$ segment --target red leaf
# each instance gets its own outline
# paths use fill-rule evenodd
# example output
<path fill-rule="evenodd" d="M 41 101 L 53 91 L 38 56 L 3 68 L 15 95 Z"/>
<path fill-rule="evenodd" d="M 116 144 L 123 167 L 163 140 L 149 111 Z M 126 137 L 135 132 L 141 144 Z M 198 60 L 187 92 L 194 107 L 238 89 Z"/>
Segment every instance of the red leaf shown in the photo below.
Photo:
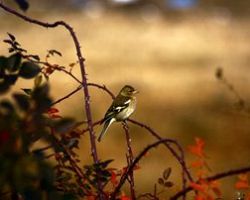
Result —
<path fill-rule="evenodd" d="M 95 200 L 97 198 L 93 195 L 89 196 L 87 196 L 87 200 Z"/>
<path fill-rule="evenodd" d="M 129 197 L 124 194 L 122 194 L 120 198 L 122 200 L 131 200 L 130 197 Z"/>
<path fill-rule="evenodd" d="M 47 112 L 49 114 L 54 114 L 59 112 L 59 110 L 55 108 L 49 108 Z"/>
<path fill-rule="evenodd" d="M 204 197 L 198 194 L 198 195 L 195 196 L 194 200 L 206 200 Z"/>
<path fill-rule="evenodd" d="M 193 154 L 199 157 L 203 157 L 205 156 L 204 152 L 204 148 L 205 144 L 204 140 L 203 140 L 200 138 L 195 138 L 195 140 L 196 144 L 194 145 L 192 145 L 188 146 L 188 151 Z"/>
<path fill-rule="evenodd" d="M 249 188 L 249 184 L 247 182 L 241 181 L 239 181 L 235 183 L 235 188 L 238 189 L 248 189 Z"/>
<path fill-rule="evenodd" d="M 6 131 L 1 131 L 0 134 L 0 143 L 1 145 L 9 141 L 10 137 L 10 133 Z"/>
<path fill-rule="evenodd" d="M 194 190 L 199 191 L 204 193 L 205 191 L 205 189 L 203 185 L 202 184 L 194 183 L 196 182 L 191 182 L 190 185 Z"/>
<path fill-rule="evenodd" d="M 48 113 L 49 117 L 54 119 L 59 118 L 63 118 L 58 114 L 59 112 L 59 110 L 55 108 L 50 108 L 47 110 L 47 115 Z"/>
<path fill-rule="evenodd" d="M 116 173 L 112 170 L 111 172 L 111 176 L 110 180 L 114 187 L 118 184 L 117 177 Z"/>
<path fill-rule="evenodd" d="M 214 193 L 219 197 L 222 195 L 220 188 L 220 183 L 217 181 L 212 181 L 208 183 L 210 184 L 209 185 Z"/>
<path fill-rule="evenodd" d="M 135 165 L 133 169 L 134 170 L 132 171 L 137 170 L 141 168 L 139 165 Z"/>
<path fill-rule="evenodd" d="M 246 174 L 240 174 L 238 177 L 239 180 L 235 183 L 235 188 L 238 189 L 249 189 L 250 187 L 248 179 L 248 175 Z"/>
<path fill-rule="evenodd" d="M 200 168 L 204 166 L 204 161 L 202 160 L 196 160 L 198 161 L 194 161 L 191 163 L 191 167 L 194 168 Z"/>

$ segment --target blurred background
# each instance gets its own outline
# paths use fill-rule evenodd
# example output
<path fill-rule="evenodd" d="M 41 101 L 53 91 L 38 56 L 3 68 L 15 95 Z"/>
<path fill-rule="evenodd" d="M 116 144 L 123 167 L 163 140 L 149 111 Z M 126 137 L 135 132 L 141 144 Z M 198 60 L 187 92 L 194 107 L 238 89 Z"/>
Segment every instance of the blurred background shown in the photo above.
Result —
<path fill-rule="evenodd" d="M 215 72 L 218 67 L 222 67 L 225 75 L 245 101 L 249 103 L 250 41 L 250 2 L 245 0 L 98 0 L 52 0 L 48 1 L 30 0 L 31 7 L 25 14 L 31 17 L 47 22 L 53 22 L 57 20 L 65 20 L 73 27 L 81 43 L 87 67 L 88 81 L 105 85 L 116 94 L 124 84 L 132 85 L 139 90 L 137 110 L 131 118 L 147 124 L 163 137 L 177 139 L 186 151 L 187 146 L 193 143 L 195 137 L 204 138 L 206 145 L 207 161 L 211 169 L 210 175 L 249 164 L 250 141 L 249 132 L 249 117 L 238 110 L 235 105 L 237 98 L 222 84 L 216 79 Z M 63 56 L 51 58 L 49 62 L 67 66 L 76 60 L 75 50 L 71 39 L 67 31 L 62 28 L 46 29 L 27 23 L 0 10 L 0 35 L 1 41 L 7 37 L 7 32 L 14 34 L 20 44 L 32 54 L 39 54 L 41 58 L 45 58 L 48 49 L 55 49 L 61 52 Z M 153 187 L 164 170 L 169 166 L 174 170 L 170 178 L 175 183 L 174 187 L 165 192 L 161 199 L 167 199 L 168 195 L 181 189 L 180 181 L 181 177 L 180 166 L 165 148 L 161 147 L 155 149 L 140 162 L 141 169 L 135 172 L 136 192 L 141 193 L 153 191 Z M 112 125 L 103 141 L 98 144 L 98 152 L 102 160 L 113 159 L 112 167 L 121 168 L 126 165 L 126 147 L 125 136 L 121 126 L 119 123 Z M 71 116 L 81 120 L 85 120 L 83 96 L 82 91 L 56 106 L 62 115 Z M 78 86 L 72 79 L 60 72 L 56 72 L 49 77 L 52 85 L 51 94 L 55 100 L 67 94 Z M 91 103 L 94 120 L 101 119 L 111 103 L 111 98 L 99 89 L 91 88 Z M 155 141 L 147 132 L 131 124 L 130 129 L 134 154 L 138 154 L 144 146 Z M 235 195 L 234 184 L 237 177 L 231 177 L 221 181 L 223 188 L 223 199 L 233 199 Z M 82 138 L 79 152 L 84 165 L 92 162 L 90 155 L 88 135 Z M 0 55 L 8 53 L 7 44 L 1 43 L 0 48 Z M 25 87 L 30 83 L 20 80 L 15 90 Z M 74 66 L 73 73 L 80 78 L 80 73 L 78 66 Z M 102 126 L 96 126 L 95 133 L 99 134 Z M 190 163 L 194 158 L 187 153 L 187 159 Z M 4 1 L 16 8 L 11 0 Z M 159 190 L 164 189 L 159 186 Z"/>

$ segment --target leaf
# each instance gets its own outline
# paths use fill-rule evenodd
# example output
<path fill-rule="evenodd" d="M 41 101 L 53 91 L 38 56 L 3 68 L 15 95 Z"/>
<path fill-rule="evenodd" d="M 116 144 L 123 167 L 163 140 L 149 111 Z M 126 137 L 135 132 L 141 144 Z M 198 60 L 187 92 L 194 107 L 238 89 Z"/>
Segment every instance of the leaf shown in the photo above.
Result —
<path fill-rule="evenodd" d="M 19 94 L 15 93 L 17 94 L 13 94 L 13 97 L 20 108 L 21 109 L 25 111 L 27 111 L 29 109 L 30 105 L 28 96 L 23 94 Z"/>
<path fill-rule="evenodd" d="M 217 181 L 213 181 L 209 182 L 209 185 L 214 193 L 219 197 L 223 194 L 222 193 L 220 189 L 220 183 Z"/>
<path fill-rule="evenodd" d="M 26 11 L 29 7 L 29 3 L 25 0 L 15 0 L 18 5 L 19 6 L 21 10 Z"/>
<path fill-rule="evenodd" d="M 31 95 L 32 93 L 32 89 L 26 88 L 22 88 L 22 89 L 27 95 Z"/>
<path fill-rule="evenodd" d="M 40 71 L 40 67 L 36 64 L 32 62 L 24 62 L 21 67 L 19 73 L 20 76 L 26 79 L 30 79 L 36 76 Z"/>
<path fill-rule="evenodd" d="M 48 50 L 48 54 L 52 55 L 53 57 L 55 53 L 57 55 L 59 56 L 62 56 L 62 53 L 54 49 L 50 49 L 52 50 Z"/>
<path fill-rule="evenodd" d="M 4 82 L 5 80 L 6 84 L 11 85 L 15 84 L 15 83 L 17 80 L 18 76 L 16 75 L 6 75 L 4 78 Z"/>
<path fill-rule="evenodd" d="M 195 138 L 195 143 L 197 144 L 188 146 L 188 151 L 194 155 L 195 155 L 202 158 L 203 157 L 205 156 L 204 151 L 205 141 L 200 138 Z"/>
<path fill-rule="evenodd" d="M 194 168 L 199 168 L 204 166 L 204 161 L 202 160 L 199 160 L 191 162 L 191 167 Z"/>
<path fill-rule="evenodd" d="M 4 72 L 4 70 L 6 66 L 7 58 L 3 56 L 0 56 L 0 76 L 2 72 L 3 74 Z"/>
<path fill-rule="evenodd" d="M 21 62 L 21 54 L 17 53 L 15 54 L 14 54 L 7 58 L 6 67 L 10 72 L 14 72 L 18 70 L 20 66 Z"/>
<path fill-rule="evenodd" d="M 249 184 L 247 182 L 243 181 L 239 181 L 235 183 L 235 188 L 240 190 L 241 189 L 245 190 L 243 189 L 249 189 Z"/>
<path fill-rule="evenodd" d="M 108 160 L 100 162 L 97 164 L 102 168 L 107 168 L 108 165 L 112 162 L 113 162 L 113 159 L 108 159 Z"/>
<path fill-rule="evenodd" d="M 35 87 L 39 87 L 41 84 L 42 80 L 42 76 L 40 75 L 36 77 L 34 81 L 34 83 Z"/>
<path fill-rule="evenodd" d="M 4 108 L 6 110 L 11 113 L 12 112 L 14 112 L 14 108 L 12 104 L 8 101 L 6 100 L 4 100 L 0 102 L 0 106 Z"/>
<path fill-rule="evenodd" d="M 11 45 L 13 44 L 13 41 L 8 39 L 6 39 L 2 41 L 4 42 Z"/>
<path fill-rule="evenodd" d="M 4 82 L 1 83 L 0 81 L 0 94 L 7 92 L 9 90 L 10 86 L 8 83 Z"/>
<path fill-rule="evenodd" d="M 169 181 L 168 181 L 164 183 L 164 186 L 169 188 L 173 186 L 174 185 L 173 182 Z"/>
<path fill-rule="evenodd" d="M 166 169 L 165 169 L 163 173 L 163 177 L 166 181 L 168 179 L 171 173 L 172 169 L 170 167 Z"/>
<path fill-rule="evenodd" d="M 205 192 L 205 189 L 203 185 L 193 182 L 191 182 L 190 185 L 194 190 L 202 192 Z"/>
<path fill-rule="evenodd" d="M 124 194 L 122 194 L 120 198 L 122 200 L 131 200 L 130 197 L 129 197 Z"/>
<path fill-rule="evenodd" d="M 61 133 L 65 133 L 69 131 L 71 128 L 72 130 L 72 128 L 75 123 L 73 119 L 68 118 L 64 118 L 60 120 L 55 123 L 54 127 L 56 132 Z"/>
<path fill-rule="evenodd" d="M 164 181 L 163 178 L 158 178 L 158 182 L 160 185 L 164 185 Z"/>
<path fill-rule="evenodd" d="M 111 176 L 110 180 L 114 187 L 118 184 L 117 176 L 115 172 L 113 171 L 115 170 L 111 170 Z"/>
<path fill-rule="evenodd" d="M 29 56 L 37 61 L 40 61 L 40 57 L 37 55 L 31 55 Z"/>
<path fill-rule="evenodd" d="M 16 40 L 14 35 L 10 34 L 12 33 L 7 33 L 11 40 L 14 41 Z"/>

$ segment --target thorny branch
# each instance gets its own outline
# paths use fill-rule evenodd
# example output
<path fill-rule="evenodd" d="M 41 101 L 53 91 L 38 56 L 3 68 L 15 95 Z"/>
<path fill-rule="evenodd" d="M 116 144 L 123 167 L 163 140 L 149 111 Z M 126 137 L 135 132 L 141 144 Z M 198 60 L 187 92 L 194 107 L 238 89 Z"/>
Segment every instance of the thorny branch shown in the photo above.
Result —
<path fill-rule="evenodd" d="M 171 141 L 168 139 L 163 139 L 149 145 L 145 148 L 143 150 L 140 154 L 137 155 L 129 167 L 127 168 L 125 174 L 124 172 L 119 182 L 114 191 L 111 195 L 110 199 L 113 200 L 117 199 L 116 198 L 116 196 L 120 190 L 122 186 L 125 182 L 125 181 L 128 177 L 131 172 L 132 172 L 134 168 L 146 153 L 151 149 L 158 146 L 158 145 L 163 144 Z"/>
<path fill-rule="evenodd" d="M 90 135 L 91 151 L 92 156 L 94 161 L 97 164 L 99 162 L 98 158 L 96 145 L 95 140 L 95 133 L 94 133 L 92 117 L 90 103 L 90 97 L 87 84 L 87 75 L 85 70 L 85 66 L 84 62 L 85 60 L 82 54 L 80 44 L 76 35 L 76 34 L 73 29 L 70 25 L 63 21 L 59 21 L 52 23 L 47 23 L 34 19 L 31 18 L 19 13 L 16 11 L 6 6 L 0 0 L 0 7 L 9 13 L 10 13 L 22 19 L 27 22 L 41 26 L 47 28 L 54 28 L 58 26 L 62 26 L 68 30 L 73 40 L 75 47 L 78 60 L 80 66 L 82 81 L 83 90 L 85 98 L 84 97 L 86 115 L 88 123 L 88 130 Z M 99 182 L 99 184 L 99 190 L 101 187 Z M 100 195 L 100 190 L 99 193 Z"/>
<path fill-rule="evenodd" d="M 220 173 L 206 178 L 204 180 L 209 182 L 212 181 L 218 180 L 224 178 L 235 175 L 245 173 L 250 171 L 250 166 L 247 167 L 239 169 L 232 170 L 225 172 Z M 180 197 L 193 190 L 194 190 L 193 188 L 189 186 L 190 187 L 188 187 L 181 191 L 177 193 L 172 197 L 171 196 L 170 200 L 176 200 Z M 199 183 L 198 181 L 197 183 Z"/>
<path fill-rule="evenodd" d="M 126 122 L 123 123 L 123 128 L 125 132 L 127 145 L 128 149 L 128 154 L 126 155 L 127 159 L 128 166 L 130 166 L 132 163 L 134 159 L 134 157 L 131 145 L 131 139 L 129 134 L 129 130 L 128 130 L 129 128 Z M 134 182 L 134 177 L 133 170 L 132 170 L 129 175 L 130 191 L 131 195 L 131 199 L 134 200 L 136 199 L 135 195 Z"/>

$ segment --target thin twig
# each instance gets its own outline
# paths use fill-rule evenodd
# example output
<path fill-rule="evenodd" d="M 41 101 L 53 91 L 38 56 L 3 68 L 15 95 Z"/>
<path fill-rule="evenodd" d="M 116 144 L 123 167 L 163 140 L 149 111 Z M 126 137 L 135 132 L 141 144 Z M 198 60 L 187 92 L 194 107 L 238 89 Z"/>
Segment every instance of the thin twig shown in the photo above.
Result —
<path fill-rule="evenodd" d="M 163 139 L 151 144 L 144 148 L 142 152 L 135 157 L 135 158 L 129 167 L 127 168 L 125 174 L 124 172 L 119 182 L 114 191 L 111 195 L 110 198 L 111 200 L 115 200 L 116 198 L 116 196 L 119 192 L 121 188 L 125 182 L 125 181 L 133 170 L 134 168 L 146 153 L 151 149 L 158 146 L 158 145 L 163 144 L 171 141 L 168 139 Z"/>
<path fill-rule="evenodd" d="M 131 140 L 128 129 L 129 129 L 129 128 L 126 122 L 123 123 L 123 128 L 125 132 L 127 145 L 128 149 L 127 148 L 128 152 L 127 159 L 128 166 L 130 166 L 132 163 L 134 159 L 133 153 L 131 145 Z M 134 186 L 135 188 L 134 181 L 134 176 L 133 169 L 129 175 L 130 181 L 129 180 L 130 186 L 131 199 L 134 200 L 136 199 L 135 195 L 135 191 Z"/>
<path fill-rule="evenodd" d="M 219 173 L 215 175 L 208 177 L 204 179 L 202 179 L 208 182 L 214 181 L 217 180 L 231 176 L 248 172 L 250 172 L 250 166 L 246 167 L 240 169 L 230 170 L 226 172 Z M 174 196 L 169 199 L 171 200 L 176 200 L 180 197 L 193 190 L 195 189 L 189 186 L 185 189 L 181 191 L 180 191 L 174 195 Z M 198 183 L 199 183 L 199 181 L 195 182 Z"/>
<path fill-rule="evenodd" d="M 184 151 L 183 150 L 177 141 L 170 139 L 169 140 L 169 141 L 164 143 L 164 144 L 170 151 L 173 155 L 178 161 L 181 165 L 183 169 L 184 172 L 182 177 L 183 181 L 183 188 L 185 188 L 187 180 L 186 179 L 185 175 L 187 175 L 187 176 L 190 181 L 193 181 L 193 179 L 190 173 L 187 168 L 184 155 Z M 132 119 L 128 119 L 128 121 L 141 127 L 146 129 L 147 130 L 155 137 L 159 140 L 161 141 L 163 138 L 156 133 L 152 128 L 144 124 L 139 122 Z M 181 156 L 178 155 L 175 150 L 171 147 L 171 143 L 176 145 L 181 154 Z"/>
<path fill-rule="evenodd" d="M 68 94 L 55 101 L 50 105 L 53 106 L 57 104 L 70 97 L 82 89 L 82 85 L 79 85 L 76 89 L 72 91 Z M 98 88 L 103 90 L 109 94 L 112 98 L 115 98 L 115 96 L 109 91 L 105 85 L 101 85 L 94 83 L 89 83 L 86 85 Z"/>
<path fill-rule="evenodd" d="M 55 101 L 50 105 L 53 106 L 65 100 L 66 99 L 67 99 L 71 96 L 77 92 L 82 89 L 82 86 L 78 86 L 77 88 L 68 94 L 61 98 Z"/>
<path fill-rule="evenodd" d="M 24 21 L 32 23 L 43 27 L 50 28 L 54 28 L 58 26 L 62 26 L 68 30 L 73 40 L 75 47 L 78 60 L 80 67 L 82 80 L 83 90 L 85 98 L 84 97 L 86 115 L 88 123 L 88 128 L 90 136 L 91 150 L 91 154 L 96 165 L 99 161 L 98 157 L 96 144 L 95 139 L 95 133 L 94 133 L 92 117 L 90 103 L 90 97 L 87 84 L 87 75 L 84 62 L 85 60 L 82 54 L 80 44 L 76 35 L 76 34 L 73 29 L 70 25 L 63 21 L 57 21 L 53 23 L 48 23 L 42 22 L 38 20 L 30 18 L 6 6 L 1 2 L 0 3 L 0 7 L 2 8 L 9 13 L 10 13 L 24 20 Z M 102 199 L 101 190 L 101 184 L 99 180 L 98 181 L 99 191 L 100 199 Z"/>

